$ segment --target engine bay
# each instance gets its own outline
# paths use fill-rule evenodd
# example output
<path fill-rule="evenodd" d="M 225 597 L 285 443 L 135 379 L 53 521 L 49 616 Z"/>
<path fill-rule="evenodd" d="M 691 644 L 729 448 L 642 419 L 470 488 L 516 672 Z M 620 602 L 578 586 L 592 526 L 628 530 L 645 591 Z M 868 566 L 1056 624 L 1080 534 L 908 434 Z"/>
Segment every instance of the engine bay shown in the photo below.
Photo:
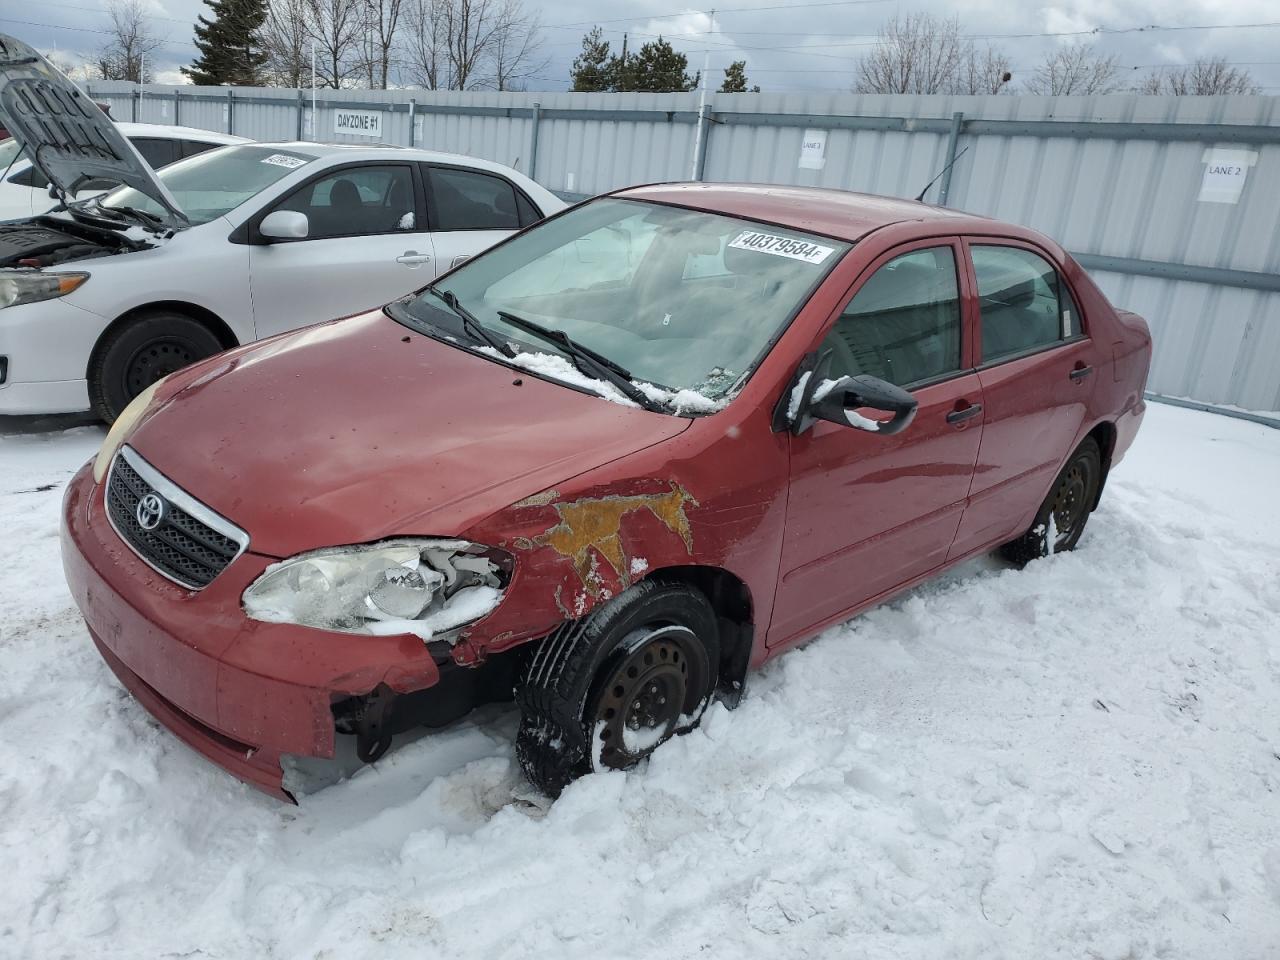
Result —
<path fill-rule="evenodd" d="M 152 245 L 132 238 L 116 230 L 108 230 L 58 218 L 40 217 L 33 219 L 0 224 L 0 267 L 19 267 L 42 268 L 68 262 L 96 258 L 145 249 Z"/>

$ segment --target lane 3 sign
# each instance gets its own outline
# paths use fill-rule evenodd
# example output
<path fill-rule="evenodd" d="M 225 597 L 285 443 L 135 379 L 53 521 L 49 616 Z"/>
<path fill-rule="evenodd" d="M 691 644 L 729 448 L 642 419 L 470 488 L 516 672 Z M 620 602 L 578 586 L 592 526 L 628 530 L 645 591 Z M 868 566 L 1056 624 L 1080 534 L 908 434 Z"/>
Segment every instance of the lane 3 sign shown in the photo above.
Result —
<path fill-rule="evenodd" d="M 382 137 L 382 112 L 372 111 L 337 109 L 334 114 L 334 133 L 338 135 L 357 136 L 379 139 Z"/>

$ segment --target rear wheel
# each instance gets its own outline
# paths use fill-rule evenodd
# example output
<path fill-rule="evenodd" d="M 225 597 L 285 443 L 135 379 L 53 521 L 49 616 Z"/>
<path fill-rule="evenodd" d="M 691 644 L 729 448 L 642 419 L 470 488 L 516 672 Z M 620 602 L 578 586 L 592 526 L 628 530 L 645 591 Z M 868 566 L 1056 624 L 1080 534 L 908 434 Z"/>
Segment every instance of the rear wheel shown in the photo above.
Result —
<path fill-rule="evenodd" d="M 1021 565 L 1049 554 L 1073 549 L 1079 541 L 1098 495 L 1101 476 L 1101 452 L 1093 437 L 1087 437 L 1067 461 L 1029 530 L 1021 537 L 1001 547 L 1001 553 L 1010 560 Z"/>
<path fill-rule="evenodd" d="M 162 311 L 142 315 L 110 332 L 95 352 L 89 371 L 89 390 L 93 413 L 109 423 L 115 420 L 131 400 L 153 383 L 163 377 L 225 348 L 212 331 L 192 317 L 174 312 Z"/>
<path fill-rule="evenodd" d="M 573 779 L 592 770 L 627 769 L 651 754 L 661 743 L 696 726 L 708 704 L 716 682 L 718 658 L 718 629 L 714 613 L 702 593 L 684 585 L 645 581 L 594 612 L 583 621 L 564 625 L 540 644 L 515 692 L 523 718 L 515 747 L 526 776 L 540 789 L 554 797 Z"/>

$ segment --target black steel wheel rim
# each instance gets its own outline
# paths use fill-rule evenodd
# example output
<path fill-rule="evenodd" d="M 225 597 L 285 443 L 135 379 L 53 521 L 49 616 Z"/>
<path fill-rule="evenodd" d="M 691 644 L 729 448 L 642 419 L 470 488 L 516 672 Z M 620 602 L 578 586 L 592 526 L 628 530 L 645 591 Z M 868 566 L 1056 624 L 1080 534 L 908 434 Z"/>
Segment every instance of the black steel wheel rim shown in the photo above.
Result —
<path fill-rule="evenodd" d="M 189 365 L 197 359 L 195 351 L 190 343 L 178 338 L 166 338 L 150 341 L 135 351 L 125 368 L 124 386 L 128 397 L 133 398 L 161 378 Z"/>
<path fill-rule="evenodd" d="M 1088 514 L 1088 500 L 1091 487 L 1091 464 L 1084 458 L 1079 458 L 1072 463 L 1060 481 L 1050 508 L 1056 534 L 1053 546 L 1058 547 L 1071 542 L 1082 526 Z"/>
<path fill-rule="evenodd" d="M 689 698 L 700 669 L 691 654 L 698 641 L 688 628 L 677 625 L 648 626 L 631 634 L 622 646 L 622 653 L 605 675 L 598 694 L 592 722 L 595 740 L 594 754 L 602 767 L 622 769 L 632 766 L 677 731 L 681 718 L 690 712 Z"/>

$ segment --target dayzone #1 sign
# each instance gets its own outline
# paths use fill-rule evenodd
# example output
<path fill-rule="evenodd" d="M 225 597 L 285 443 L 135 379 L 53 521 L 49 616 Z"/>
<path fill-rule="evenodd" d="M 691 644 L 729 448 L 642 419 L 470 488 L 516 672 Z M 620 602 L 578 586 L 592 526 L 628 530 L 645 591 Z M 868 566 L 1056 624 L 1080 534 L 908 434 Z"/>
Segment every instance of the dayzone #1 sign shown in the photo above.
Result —
<path fill-rule="evenodd" d="M 355 110 L 346 110 L 340 109 L 335 111 L 334 132 L 339 135 L 358 136 L 380 139 L 382 135 L 381 124 L 382 112 Z"/>

